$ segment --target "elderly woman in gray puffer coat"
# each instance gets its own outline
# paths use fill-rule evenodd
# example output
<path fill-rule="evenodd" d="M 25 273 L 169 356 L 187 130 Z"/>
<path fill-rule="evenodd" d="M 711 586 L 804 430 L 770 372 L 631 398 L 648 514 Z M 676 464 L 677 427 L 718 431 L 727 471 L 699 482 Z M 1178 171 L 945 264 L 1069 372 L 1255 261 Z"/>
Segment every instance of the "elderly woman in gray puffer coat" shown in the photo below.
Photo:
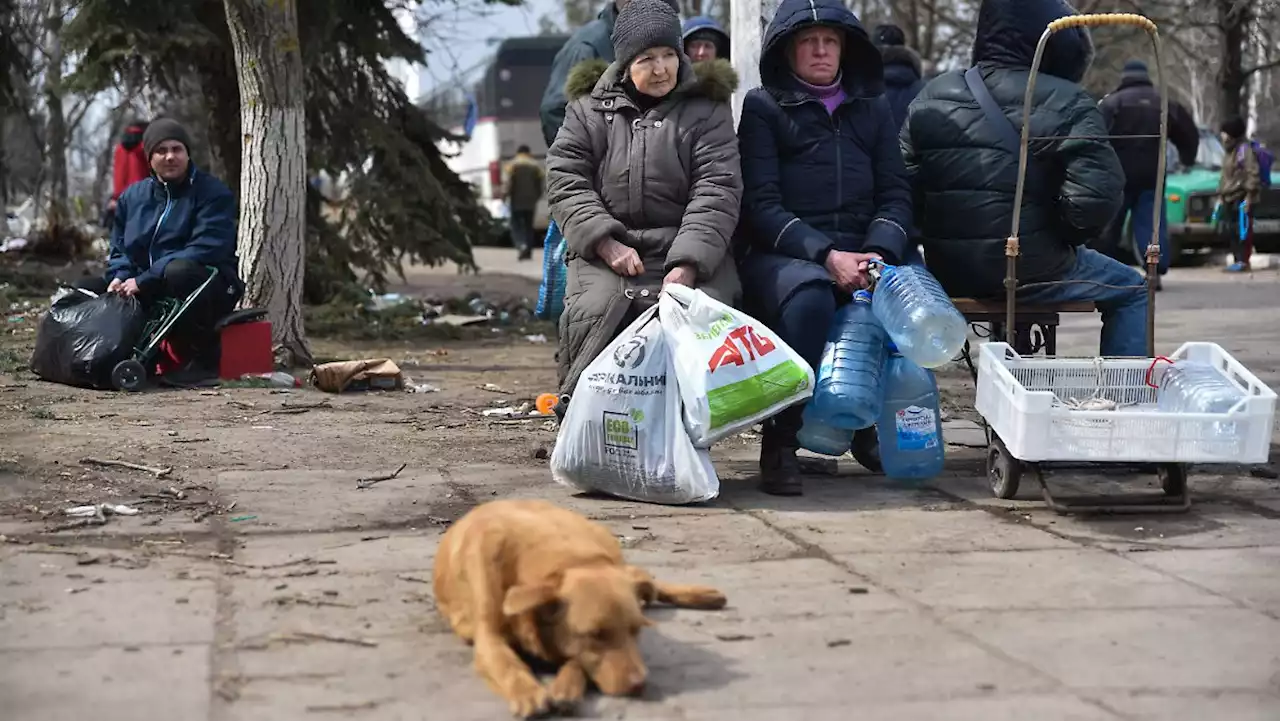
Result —
<path fill-rule="evenodd" d="M 612 36 L 616 61 L 606 67 L 602 61 L 585 61 L 570 72 L 565 93 L 571 99 L 563 126 L 547 155 L 548 198 L 551 212 L 566 238 L 568 272 L 557 359 L 560 394 L 571 395 L 581 372 L 639 313 L 656 301 L 662 286 L 671 282 L 701 289 L 722 302 L 735 304 L 741 292 L 730 244 L 738 221 L 742 188 L 738 145 L 729 100 L 738 80 L 725 60 L 692 64 L 681 52 L 681 27 L 674 8 L 663 0 L 631 0 L 619 13 Z"/>

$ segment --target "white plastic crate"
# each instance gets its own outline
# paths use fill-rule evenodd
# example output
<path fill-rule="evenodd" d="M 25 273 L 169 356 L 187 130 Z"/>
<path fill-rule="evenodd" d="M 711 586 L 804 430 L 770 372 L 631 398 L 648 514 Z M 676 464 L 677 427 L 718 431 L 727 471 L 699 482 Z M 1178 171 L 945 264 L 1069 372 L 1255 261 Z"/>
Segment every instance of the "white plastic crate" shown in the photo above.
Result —
<path fill-rule="evenodd" d="M 1151 359 L 1023 358 L 1006 343 L 992 342 L 980 346 L 975 408 L 1004 442 L 1011 456 L 1023 461 L 1106 461 L 1265 464 L 1269 456 L 1276 394 L 1215 343 L 1185 343 L 1170 358 L 1212 364 L 1247 394 L 1229 413 L 1205 414 L 1157 412 L 1155 406 L 1157 391 L 1145 383 Z M 1082 400 L 1097 396 L 1120 404 L 1115 410 L 1073 410 L 1063 403 L 1071 399 Z"/>

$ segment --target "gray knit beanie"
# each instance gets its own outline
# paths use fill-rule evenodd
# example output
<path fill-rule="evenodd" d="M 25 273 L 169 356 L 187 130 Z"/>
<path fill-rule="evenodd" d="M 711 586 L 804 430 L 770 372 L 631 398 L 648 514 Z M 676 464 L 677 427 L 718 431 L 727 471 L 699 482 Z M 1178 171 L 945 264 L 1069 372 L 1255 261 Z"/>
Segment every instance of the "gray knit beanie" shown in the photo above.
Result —
<path fill-rule="evenodd" d="M 182 143 L 189 153 L 191 149 L 191 141 L 187 130 L 176 120 L 169 118 L 160 118 L 150 123 L 143 134 L 143 145 L 146 156 L 150 158 L 156 146 L 167 140 L 175 140 Z"/>
<path fill-rule="evenodd" d="M 619 11 L 612 34 L 612 41 L 617 61 L 628 64 L 637 56 L 648 49 L 661 46 L 670 47 L 679 51 L 682 45 L 681 27 L 678 15 L 672 3 L 665 0 L 631 0 Z"/>

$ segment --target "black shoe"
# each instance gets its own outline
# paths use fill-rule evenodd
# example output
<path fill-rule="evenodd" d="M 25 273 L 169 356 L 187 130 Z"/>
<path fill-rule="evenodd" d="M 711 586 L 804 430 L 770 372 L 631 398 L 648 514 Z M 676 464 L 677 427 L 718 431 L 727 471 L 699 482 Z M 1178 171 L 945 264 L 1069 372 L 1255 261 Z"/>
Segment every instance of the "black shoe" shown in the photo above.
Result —
<path fill-rule="evenodd" d="M 532 257 L 532 251 L 530 248 L 526 248 L 519 251 L 518 256 L 518 260 L 521 261 L 530 260 Z"/>
<path fill-rule="evenodd" d="M 765 423 L 759 460 L 761 475 L 760 490 L 766 494 L 778 496 L 803 496 L 803 485 L 800 464 L 796 454 L 799 446 L 796 436 L 798 429 L 799 411 L 790 407 Z"/>

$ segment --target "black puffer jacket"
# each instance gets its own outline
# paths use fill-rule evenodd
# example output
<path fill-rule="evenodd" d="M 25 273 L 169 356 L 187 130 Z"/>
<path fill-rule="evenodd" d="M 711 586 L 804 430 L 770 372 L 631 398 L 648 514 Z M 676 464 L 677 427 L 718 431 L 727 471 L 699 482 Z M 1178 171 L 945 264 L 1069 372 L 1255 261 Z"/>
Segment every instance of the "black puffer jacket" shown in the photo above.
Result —
<path fill-rule="evenodd" d="M 1003 293 L 1005 239 L 1010 233 L 1019 158 L 1003 148 L 998 129 L 987 120 L 966 84 L 963 70 L 944 73 L 929 83 L 913 103 L 900 139 L 915 194 L 915 223 L 925 247 L 927 265 L 952 296 L 989 297 Z M 1115 152 L 1107 140 L 1084 140 L 1078 136 L 1106 136 L 1106 126 L 1094 100 L 1078 84 L 1092 60 L 1093 48 L 1087 29 L 1079 28 L 1054 33 L 1045 51 L 1036 84 L 1031 117 L 1031 136 L 1057 139 L 1032 140 L 1032 173 L 1037 175 L 1035 186 L 1024 197 L 1020 229 L 1019 282 L 1024 283 L 1059 279 L 1075 262 L 1075 248 L 1099 234 L 1117 213 L 1123 201 L 1124 176 Z M 1023 98 L 1036 43 L 1049 21 L 1076 13 L 1064 0 L 984 0 L 979 15 L 973 60 L 1006 118 L 1020 130 L 1023 120 Z"/>

